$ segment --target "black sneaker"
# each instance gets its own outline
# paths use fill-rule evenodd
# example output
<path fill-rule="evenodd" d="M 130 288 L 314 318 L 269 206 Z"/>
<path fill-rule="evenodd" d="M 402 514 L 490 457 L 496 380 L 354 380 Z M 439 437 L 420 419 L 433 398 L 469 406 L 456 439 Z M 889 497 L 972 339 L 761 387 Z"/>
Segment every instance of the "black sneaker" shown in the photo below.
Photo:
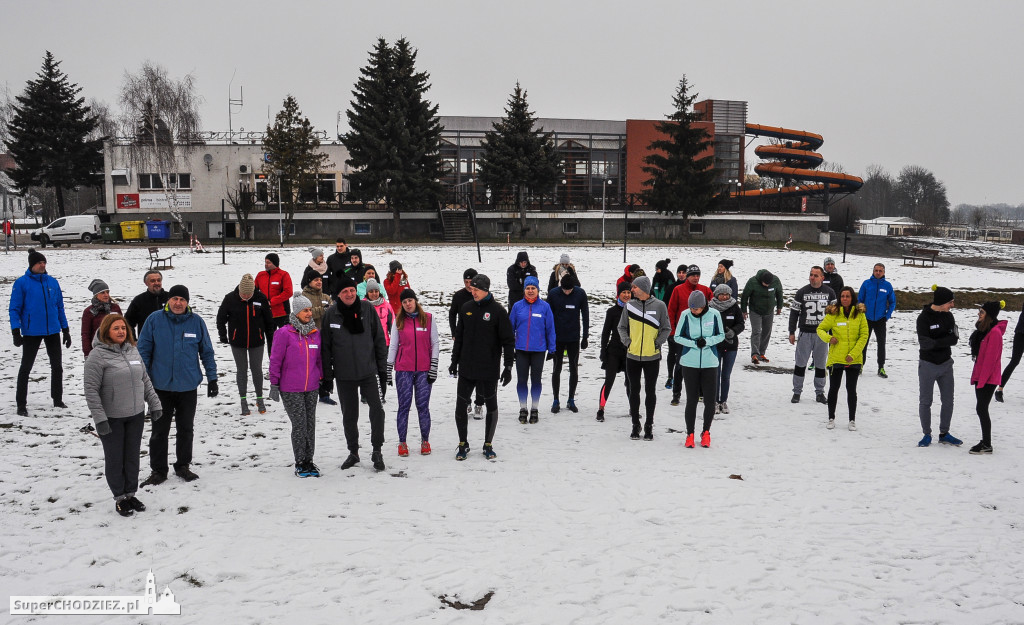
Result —
<path fill-rule="evenodd" d="M 791 399 L 791 403 L 796 404 L 800 402 L 800 394 L 794 394 Z"/>
<path fill-rule="evenodd" d="M 343 470 L 349 469 L 361 461 L 358 455 L 354 453 L 350 453 L 346 460 L 342 464 L 340 468 Z"/>
<path fill-rule="evenodd" d="M 373 464 L 373 468 L 378 472 L 383 471 L 386 469 L 381 451 L 378 450 L 373 452 L 371 456 L 371 460 Z"/>
<path fill-rule="evenodd" d="M 308 477 L 306 465 L 303 463 L 296 463 L 294 466 L 294 475 L 298 477 Z"/>
<path fill-rule="evenodd" d="M 124 517 L 129 517 L 134 514 L 134 510 L 128 500 L 129 499 L 123 499 L 115 502 L 115 509 L 118 513 L 120 515 Z"/>
<path fill-rule="evenodd" d="M 143 512 L 146 510 L 146 506 L 134 496 L 133 496 L 126 499 L 126 500 L 133 511 L 138 512 Z"/>
<path fill-rule="evenodd" d="M 826 395 L 823 393 L 817 393 L 816 396 L 816 402 L 823 404 L 827 404 L 828 402 Z"/>
<path fill-rule="evenodd" d="M 644 429 L 643 440 L 648 441 L 653 441 L 653 426 L 649 424 L 650 425 L 645 425 Z"/>
<path fill-rule="evenodd" d="M 531 408 L 530 413 L 529 421 L 532 425 L 538 423 L 539 419 L 539 410 L 536 408 Z"/>
<path fill-rule="evenodd" d="M 680 396 L 676 395 L 677 396 L 673 396 L 670 402 L 671 407 L 672 406 L 678 406 L 680 403 Z"/>
<path fill-rule="evenodd" d="M 600 422 L 604 422 L 604 409 L 602 409 L 604 408 L 598 409 L 596 416 L 596 420 Z"/>
<path fill-rule="evenodd" d="M 18 406 L 17 411 L 17 415 L 26 417 L 28 416 L 27 407 L 23 406 Z"/>
<path fill-rule="evenodd" d="M 53 407 L 58 408 L 60 408 L 65 409 L 69 407 L 61 400 L 54 400 L 53 405 Z"/>
<path fill-rule="evenodd" d="M 574 413 L 578 413 L 579 412 L 578 407 L 577 407 L 573 398 L 570 398 L 567 403 L 567 409 Z"/>
<path fill-rule="evenodd" d="M 470 450 L 468 443 L 460 443 L 457 450 L 456 459 L 458 461 L 464 461 L 467 457 Z"/>
<path fill-rule="evenodd" d="M 187 482 L 191 482 L 199 478 L 199 476 L 186 467 L 181 469 L 175 468 L 174 473 L 182 479 Z"/>
<path fill-rule="evenodd" d="M 995 400 L 998 402 L 1002 403 L 1004 402 L 1003 391 L 1001 390 L 996 390 L 994 394 Z"/>
<path fill-rule="evenodd" d="M 161 484 L 166 481 L 168 475 L 154 471 L 140 484 L 140 488 L 141 487 L 153 485 L 157 485 Z"/>
<path fill-rule="evenodd" d="M 522 424 L 526 424 L 528 421 L 528 412 L 526 408 L 521 408 L 519 412 L 519 422 Z"/>
<path fill-rule="evenodd" d="M 486 460 L 496 460 L 496 454 L 493 449 L 492 444 L 486 442 L 483 447 L 483 454 Z"/>
<path fill-rule="evenodd" d="M 985 442 L 980 442 L 974 446 L 970 448 L 969 453 L 974 455 L 983 454 L 992 454 L 993 450 L 992 446 L 984 443 Z"/>
<path fill-rule="evenodd" d="M 321 474 L 317 465 L 309 461 L 306 465 L 306 472 L 308 477 L 313 477 L 317 478 L 321 476 Z"/>
<path fill-rule="evenodd" d="M 641 434 L 640 435 L 641 429 L 639 423 L 633 423 L 632 430 L 630 436 L 631 440 L 640 440 Z"/>

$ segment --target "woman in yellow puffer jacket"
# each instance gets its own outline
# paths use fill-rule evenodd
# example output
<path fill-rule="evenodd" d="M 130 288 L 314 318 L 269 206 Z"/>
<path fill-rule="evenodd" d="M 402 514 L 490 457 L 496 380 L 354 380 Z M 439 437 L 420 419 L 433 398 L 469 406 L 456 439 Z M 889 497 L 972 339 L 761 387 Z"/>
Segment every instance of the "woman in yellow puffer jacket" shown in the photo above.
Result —
<path fill-rule="evenodd" d="M 826 316 L 818 326 L 817 333 L 822 340 L 829 343 L 827 365 L 830 381 L 828 396 L 828 429 L 833 429 L 835 425 L 835 412 L 840 388 L 844 372 L 846 376 L 847 401 L 849 412 L 849 430 L 853 431 L 857 430 L 855 421 L 857 400 L 856 387 L 863 363 L 863 352 L 868 340 L 868 325 L 863 304 L 858 304 L 856 292 L 850 287 L 845 287 L 840 291 L 838 303 L 831 304 L 826 310 Z"/>

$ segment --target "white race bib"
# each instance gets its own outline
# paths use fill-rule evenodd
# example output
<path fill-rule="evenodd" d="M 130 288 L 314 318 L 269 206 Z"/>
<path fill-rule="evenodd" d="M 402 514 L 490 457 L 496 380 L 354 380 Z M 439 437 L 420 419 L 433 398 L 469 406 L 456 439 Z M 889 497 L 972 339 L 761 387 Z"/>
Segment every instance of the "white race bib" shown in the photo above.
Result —
<path fill-rule="evenodd" d="M 318 349 L 319 347 L 319 345 L 315 344 L 309 344 L 308 348 L 311 349 Z"/>
<path fill-rule="evenodd" d="M 574 305 L 566 305 L 565 308 L 568 309 L 574 309 L 577 307 Z"/>
<path fill-rule="evenodd" d="M 338 329 L 342 328 L 341 327 L 340 324 L 330 323 L 332 324 L 329 324 L 331 328 Z"/>
<path fill-rule="evenodd" d="M 135 360 L 129 361 L 129 364 L 132 365 L 140 365 L 142 364 L 141 361 Z"/>
<path fill-rule="evenodd" d="M 197 338 L 197 335 L 193 333 L 184 333 L 184 338 Z"/>
<path fill-rule="evenodd" d="M 532 315 L 533 317 L 542 318 L 542 314 L 537 313 L 533 313 Z"/>
<path fill-rule="evenodd" d="M 848 325 L 848 324 L 844 322 L 842 323 L 837 323 L 836 325 L 840 327 L 844 327 Z"/>

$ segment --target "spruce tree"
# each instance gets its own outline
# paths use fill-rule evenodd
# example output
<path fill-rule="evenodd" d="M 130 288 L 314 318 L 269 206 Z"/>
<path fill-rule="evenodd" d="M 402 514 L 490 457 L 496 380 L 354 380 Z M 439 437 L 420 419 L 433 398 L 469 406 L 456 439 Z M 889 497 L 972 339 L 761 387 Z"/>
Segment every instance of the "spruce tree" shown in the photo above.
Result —
<path fill-rule="evenodd" d="M 652 153 L 645 157 L 643 171 L 651 176 L 644 183 L 643 197 L 647 204 L 660 212 L 668 214 L 680 214 L 685 218 L 702 215 L 717 208 L 722 201 L 723 191 L 715 181 L 717 173 L 713 166 L 714 160 L 712 155 L 698 157 L 712 146 L 707 130 L 693 125 L 700 118 L 691 108 L 697 97 L 696 93 L 691 94 L 686 75 L 680 80 L 673 98 L 674 112 L 667 116 L 668 121 L 660 123 L 655 128 L 666 137 L 653 141 L 648 148 Z"/>
<path fill-rule="evenodd" d="M 536 118 L 528 108 L 527 93 L 518 82 L 505 107 L 505 116 L 493 125 L 493 130 L 485 134 L 485 151 L 480 168 L 480 177 L 487 186 L 500 191 L 515 190 L 517 207 L 520 215 L 520 236 L 526 238 L 527 230 L 524 197 L 528 189 L 542 189 L 555 184 L 561 172 L 562 159 L 556 152 L 551 133 L 535 127 Z"/>
<path fill-rule="evenodd" d="M 29 81 L 23 94 L 17 96 L 9 126 L 9 151 L 19 166 L 8 174 L 21 190 L 34 186 L 54 188 L 59 216 L 65 216 L 64 190 L 80 185 L 94 186 L 97 182 L 97 175 L 103 169 L 102 139 L 88 140 L 96 125 L 96 120 L 83 98 L 77 96 L 82 90 L 59 69 L 60 64 L 48 50 L 36 80 Z"/>

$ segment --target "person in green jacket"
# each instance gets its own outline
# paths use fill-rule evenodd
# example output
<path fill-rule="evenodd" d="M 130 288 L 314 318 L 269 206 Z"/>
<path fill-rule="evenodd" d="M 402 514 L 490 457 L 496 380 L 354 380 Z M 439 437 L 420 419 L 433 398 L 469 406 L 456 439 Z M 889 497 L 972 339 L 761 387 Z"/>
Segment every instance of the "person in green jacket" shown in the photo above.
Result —
<path fill-rule="evenodd" d="M 751 359 L 753 364 L 768 363 L 769 361 L 765 354 L 771 335 L 774 316 L 781 314 L 783 307 L 782 285 L 779 279 L 766 269 L 761 269 L 747 281 L 741 296 L 741 309 L 745 320 L 749 318 L 751 329 Z"/>
<path fill-rule="evenodd" d="M 846 374 L 846 386 L 849 415 L 849 430 L 856 431 L 857 427 L 855 422 L 857 398 L 856 387 L 863 366 L 864 348 L 868 339 L 868 326 L 864 305 L 858 303 L 856 293 L 852 288 L 847 286 L 840 291 L 838 303 L 830 305 L 826 310 L 826 315 L 817 328 L 817 335 L 830 344 L 826 366 L 829 373 L 828 412 L 828 429 L 833 429 L 835 425 L 835 414 L 839 391 L 844 373 Z"/>

